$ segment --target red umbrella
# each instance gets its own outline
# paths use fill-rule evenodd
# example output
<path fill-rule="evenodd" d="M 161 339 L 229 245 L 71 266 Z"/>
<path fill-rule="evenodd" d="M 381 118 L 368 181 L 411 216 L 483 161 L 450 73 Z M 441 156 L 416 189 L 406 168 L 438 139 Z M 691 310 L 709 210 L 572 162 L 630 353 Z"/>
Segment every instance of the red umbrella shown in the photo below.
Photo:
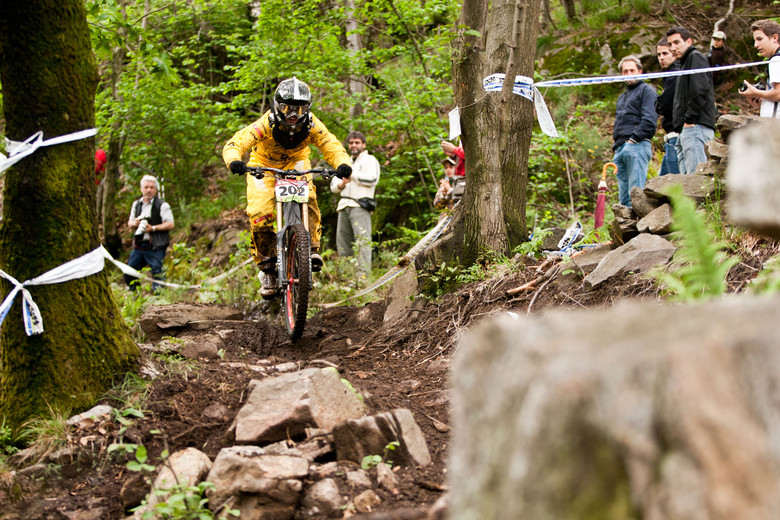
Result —
<path fill-rule="evenodd" d="M 595 228 L 597 229 L 603 225 L 604 221 L 607 185 L 606 180 L 607 170 L 610 166 L 614 168 L 614 172 L 617 173 L 617 168 L 616 164 L 610 162 L 605 164 L 602 170 L 602 175 L 601 180 L 598 186 L 598 194 L 595 212 Z"/>

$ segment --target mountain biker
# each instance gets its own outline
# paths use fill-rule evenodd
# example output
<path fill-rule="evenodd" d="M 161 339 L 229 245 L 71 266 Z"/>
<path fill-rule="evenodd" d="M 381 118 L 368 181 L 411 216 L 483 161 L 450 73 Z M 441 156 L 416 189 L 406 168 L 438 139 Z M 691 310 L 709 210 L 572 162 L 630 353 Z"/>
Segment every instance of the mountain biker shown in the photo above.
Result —
<path fill-rule="evenodd" d="M 352 170 L 350 157 L 340 142 L 310 110 L 312 98 L 309 85 L 293 76 L 279 83 L 275 93 L 273 108 L 267 111 L 260 119 L 240 130 L 223 147 L 223 159 L 233 174 L 247 174 L 247 166 L 260 166 L 281 169 L 305 170 L 311 168 L 309 144 L 313 144 L 319 148 L 328 163 L 335 167 L 339 178 L 350 178 Z M 247 191 L 247 213 L 250 219 L 251 235 L 251 248 L 254 260 L 263 274 L 261 294 L 264 298 L 272 298 L 276 293 L 277 288 L 276 257 L 276 239 L 274 229 L 275 194 L 273 175 L 258 179 L 250 175 L 246 175 Z M 311 257 L 312 271 L 319 271 L 322 266 L 322 259 L 319 253 L 321 234 L 320 213 L 316 198 L 316 191 L 310 177 L 309 189 L 309 227 L 312 251 Z M 242 159 L 246 153 L 252 151 L 246 164 Z"/>

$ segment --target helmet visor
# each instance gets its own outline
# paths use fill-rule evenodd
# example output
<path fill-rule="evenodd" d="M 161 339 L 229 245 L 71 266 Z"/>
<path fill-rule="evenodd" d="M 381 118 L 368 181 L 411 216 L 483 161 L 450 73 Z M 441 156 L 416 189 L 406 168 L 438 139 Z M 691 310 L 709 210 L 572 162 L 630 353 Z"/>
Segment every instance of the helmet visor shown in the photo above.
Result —
<path fill-rule="evenodd" d="M 285 118 L 294 117 L 302 117 L 307 113 L 309 109 L 309 105 L 293 105 L 285 103 L 278 103 L 278 108 L 279 112 L 285 116 Z"/>

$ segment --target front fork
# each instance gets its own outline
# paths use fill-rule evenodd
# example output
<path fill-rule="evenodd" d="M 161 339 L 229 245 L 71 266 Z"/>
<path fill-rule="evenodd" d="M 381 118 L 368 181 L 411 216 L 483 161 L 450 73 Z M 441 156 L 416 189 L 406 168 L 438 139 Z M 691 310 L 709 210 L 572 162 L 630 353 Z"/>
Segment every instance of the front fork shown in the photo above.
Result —
<path fill-rule="evenodd" d="M 276 237 L 277 265 L 278 279 L 281 283 L 282 289 L 285 290 L 288 283 L 286 269 L 289 254 L 295 254 L 295 252 L 284 252 L 284 242 L 285 232 L 288 227 L 295 224 L 302 223 L 309 234 L 308 211 L 308 203 L 289 202 L 285 203 L 276 201 L 276 224 L 277 230 Z M 311 270 L 309 270 L 309 275 L 311 279 Z"/>

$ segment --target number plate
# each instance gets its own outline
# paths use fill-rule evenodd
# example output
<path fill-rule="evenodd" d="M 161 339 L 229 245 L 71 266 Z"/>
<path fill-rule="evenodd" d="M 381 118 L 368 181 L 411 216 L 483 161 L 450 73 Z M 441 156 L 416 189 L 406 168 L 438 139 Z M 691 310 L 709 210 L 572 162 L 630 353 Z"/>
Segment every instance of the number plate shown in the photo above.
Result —
<path fill-rule="evenodd" d="M 309 186 L 307 180 L 289 179 L 277 179 L 275 183 L 275 189 L 276 199 L 281 202 L 298 202 L 303 203 L 308 201 Z"/>

